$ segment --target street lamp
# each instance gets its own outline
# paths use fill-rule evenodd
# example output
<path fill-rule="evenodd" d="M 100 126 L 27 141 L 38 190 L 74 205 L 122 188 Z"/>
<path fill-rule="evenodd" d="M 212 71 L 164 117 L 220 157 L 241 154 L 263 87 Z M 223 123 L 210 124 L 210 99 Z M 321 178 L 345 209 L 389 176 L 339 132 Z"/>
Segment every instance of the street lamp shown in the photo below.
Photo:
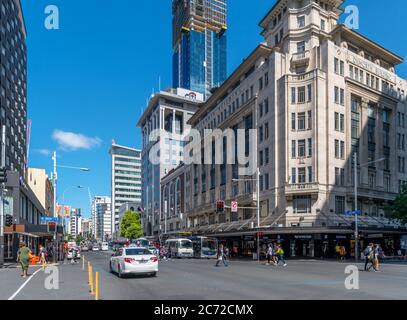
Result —
<path fill-rule="evenodd" d="M 259 231 L 260 227 L 260 170 L 258 167 L 256 170 L 256 178 L 254 179 L 233 179 L 231 180 L 235 182 L 242 181 L 256 181 L 256 189 L 257 205 L 257 209 L 256 207 L 257 213 L 257 228 Z M 260 263 L 260 251 L 259 236 L 259 232 L 257 232 L 257 259 Z"/>
<path fill-rule="evenodd" d="M 358 155 L 356 151 L 354 154 L 354 194 L 355 200 L 354 198 L 355 204 L 355 261 L 357 264 L 359 257 L 359 238 L 358 233 L 359 235 L 358 226 L 358 177 L 357 173 L 358 165 L 357 166 Z M 363 167 L 386 160 L 386 158 L 382 158 L 375 161 L 372 161 L 359 165 L 360 168 Z"/>
<path fill-rule="evenodd" d="M 53 188 L 54 193 L 53 198 L 54 214 L 54 218 L 58 218 L 57 213 L 57 207 L 56 209 L 57 203 L 57 182 L 58 178 L 57 171 L 57 167 L 62 168 L 79 170 L 85 172 L 89 172 L 90 170 L 89 168 L 79 167 L 68 166 L 62 165 L 57 165 L 57 154 L 55 150 L 52 157 L 53 163 Z M 57 248 L 58 244 L 57 239 L 57 227 L 54 234 L 54 238 L 55 250 L 54 259 L 56 259 Z"/>

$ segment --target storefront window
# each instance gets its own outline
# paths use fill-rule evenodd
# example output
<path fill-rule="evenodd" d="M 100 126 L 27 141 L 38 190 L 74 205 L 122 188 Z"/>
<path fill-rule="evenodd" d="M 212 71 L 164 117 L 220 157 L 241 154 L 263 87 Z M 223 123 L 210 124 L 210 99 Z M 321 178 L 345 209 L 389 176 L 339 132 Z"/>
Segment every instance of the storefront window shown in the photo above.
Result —
<path fill-rule="evenodd" d="M 293 200 L 293 207 L 294 213 L 300 214 L 307 213 L 311 213 L 311 196 L 295 196 Z"/>

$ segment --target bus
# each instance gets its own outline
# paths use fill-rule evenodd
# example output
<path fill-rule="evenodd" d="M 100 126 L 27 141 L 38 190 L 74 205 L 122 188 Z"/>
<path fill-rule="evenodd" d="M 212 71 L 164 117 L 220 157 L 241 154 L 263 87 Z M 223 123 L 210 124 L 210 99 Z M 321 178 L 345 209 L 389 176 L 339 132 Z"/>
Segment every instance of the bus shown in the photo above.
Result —
<path fill-rule="evenodd" d="M 193 246 L 192 241 L 188 239 L 184 239 L 180 238 L 181 239 L 170 239 L 166 240 L 165 245 L 167 249 L 171 249 L 171 253 L 173 257 L 182 258 L 193 258 L 194 253 L 193 250 Z"/>
<path fill-rule="evenodd" d="M 133 239 L 132 244 L 136 244 L 139 243 L 141 247 L 147 248 L 149 247 L 151 243 L 148 239 L 144 238 L 139 238 L 134 240 Z"/>
<path fill-rule="evenodd" d="M 212 238 L 200 236 L 195 236 L 193 237 L 189 237 L 193 244 L 194 256 L 195 258 L 202 259 L 207 259 L 216 258 L 217 256 L 218 243 L 216 238 Z"/>

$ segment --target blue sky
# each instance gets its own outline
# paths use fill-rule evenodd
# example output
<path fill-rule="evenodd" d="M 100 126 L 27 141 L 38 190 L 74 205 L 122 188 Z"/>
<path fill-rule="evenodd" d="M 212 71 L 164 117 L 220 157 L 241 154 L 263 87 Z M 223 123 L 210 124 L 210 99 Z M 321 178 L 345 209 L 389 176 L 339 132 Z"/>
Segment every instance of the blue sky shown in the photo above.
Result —
<path fill-rule="evenodd" d="M 149 95 L 158 88 L 158 80 L 161 75 L 161 88 L 171 87 L 171 0 L 68 0 L 22 0 L 28 36 L 28 113 L 33 122 L 32 128 L 29 166 L 53 169 L 50 151 L 57 150 L 59 164 L 92 168 L 90 173 L 59 169 L 59 197 L 62 198 L 62 191 L 75 184 L 89 187 L 94 195 L 110 195 L 110 158 L 108 152 L 112 137 L 120 144 L 140 147 L 140 132 L 135 126 Z M 407 30 L 407 23 L 403 13 L 407 11 L 407 0 L 392 0 L 390 6 L 381 1 L 361 0 L 348 0 L 345 5 L 356 4 L 360 11 L 360 32 L 403 57 L 407 58 L 407 44 L 400 34 Z M 258 23 L 276 1 L 272 0 L 228 0 L 228 69 L 230 74 L 261 40 Z M 89 215 L 89 200 L 86 190 L 72 189 L 65 194 L 66 203 L 82 208 L 85 215 Z M 60 11 L 60 30 L 48 30 L 44 27 L 45 7 L 51 4 L 57 5 Z M 407 79 L 407 63 L 397 68 L 400 75 Z M 70 135 L 65 132 L 72 132 L 82 136 Z"/>

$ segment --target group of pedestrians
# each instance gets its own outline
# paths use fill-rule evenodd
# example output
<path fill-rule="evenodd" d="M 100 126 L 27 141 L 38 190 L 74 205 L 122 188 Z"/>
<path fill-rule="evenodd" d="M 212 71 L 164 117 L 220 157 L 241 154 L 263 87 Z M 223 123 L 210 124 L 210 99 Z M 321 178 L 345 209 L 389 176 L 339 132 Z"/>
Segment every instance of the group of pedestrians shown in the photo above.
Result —
<path fill-rule="evenodd" d="M 217 261 L 215 265 L 215 267 L 219 267 L 219 263 L 223 263 L 224 266 L 227 267 L 229 266 L 229 262 L 230 252 L 229 248 L 224 246 L 223 244 L 219 244 L 218 248 L 217 257 Z"/>
<path fill-rule="evenodd" d="M 374 272 L 379 272 L 379 259 L 383 254 L 383 252 L 380 246 L 381 245 L 370 243 L 366 248 L 364 251 L 365 262 L 365 266 L 364 270 L 367 271 L 371 271 L 373 268 Z"/>
<path fill-rule="evenodd" d="M 272 244 L 268 244 L 266 253 L 267 261 L 266 265 L 273 265 L 278 266 L 281 262 L 285 268 L 287 264 L 285 260 L 285 253 L 283 249 L 280 244 L 275 245 L 273 246 Z"/>

